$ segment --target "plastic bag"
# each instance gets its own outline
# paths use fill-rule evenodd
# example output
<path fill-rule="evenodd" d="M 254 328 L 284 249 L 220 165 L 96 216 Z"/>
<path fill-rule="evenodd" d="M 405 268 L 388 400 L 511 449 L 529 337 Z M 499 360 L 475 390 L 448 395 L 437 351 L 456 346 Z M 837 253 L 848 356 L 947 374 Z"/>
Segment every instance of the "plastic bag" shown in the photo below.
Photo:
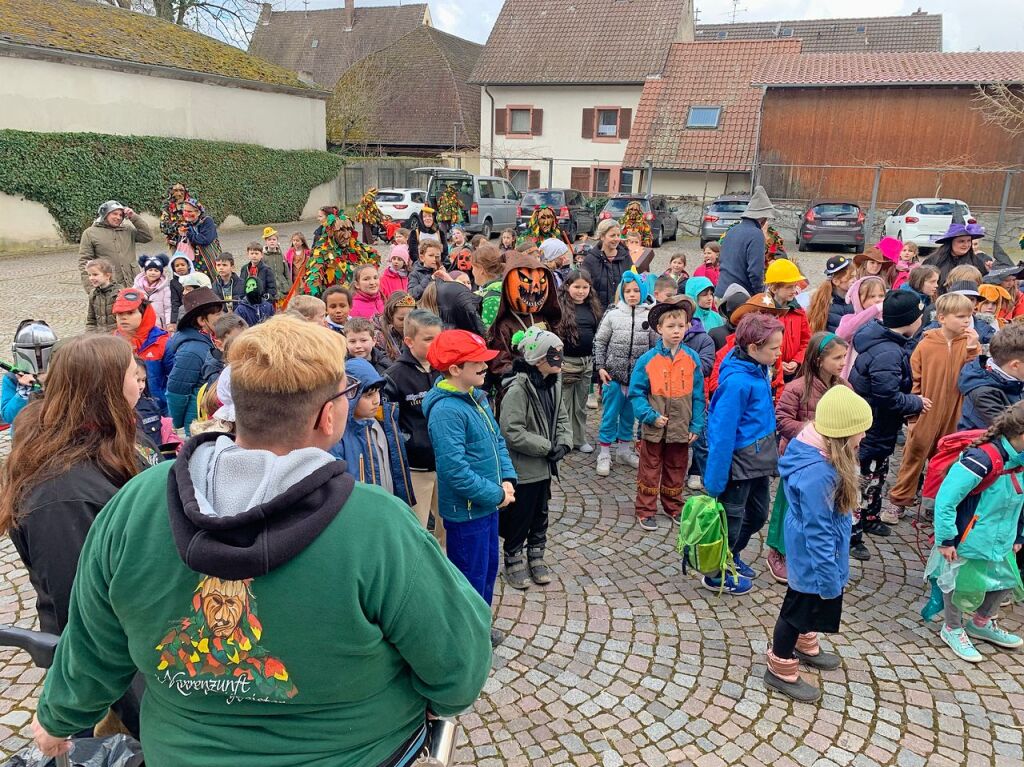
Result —
<path fill-rule="evenodd" d="M 174 255 L 171 259 L 182 257 L 187 259 L 191 264 L 195 259 L 195 254 L 194 249 L 190 242 L 186 239 L 182 239 L 177 245 Z"/>
<path fill-rule="evenodd" d="M 134 739 L 122 734 L 102 738 L 86 738 L 73 740 L 73 748 L 69 756 L 69 764 L 73 767 L 137 767 L 144 763 L 141 745 Z M 0 767 L 56 767 L 57 759 L 44 756 L 35 746 L 30 746 L 16 754 L 4 763 Z"/>

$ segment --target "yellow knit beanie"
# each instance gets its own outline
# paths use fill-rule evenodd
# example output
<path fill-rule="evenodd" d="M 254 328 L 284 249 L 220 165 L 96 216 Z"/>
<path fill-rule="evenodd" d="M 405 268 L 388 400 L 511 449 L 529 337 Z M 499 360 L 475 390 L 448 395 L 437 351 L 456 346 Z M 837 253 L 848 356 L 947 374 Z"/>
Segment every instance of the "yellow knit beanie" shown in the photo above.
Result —
<path fill-rule="evenodd" d="M 840 384 L 829 388 L 819 402 L 815 410 L 814 425 L 817 432 L 823 436 L 833 438 L 846 438 L 866 431 L 872 426 L 872 412 L 867 402 L 847 386 Z"/>

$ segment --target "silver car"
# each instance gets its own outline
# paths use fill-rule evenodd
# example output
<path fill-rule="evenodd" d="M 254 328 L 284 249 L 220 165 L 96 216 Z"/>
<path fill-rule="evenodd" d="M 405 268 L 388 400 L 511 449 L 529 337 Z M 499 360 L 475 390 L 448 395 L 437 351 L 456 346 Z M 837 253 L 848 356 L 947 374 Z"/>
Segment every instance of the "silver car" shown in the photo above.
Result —
<path fill-rule="evenodd" d="M 718 241 L 725 232 L 733 225 L 738 222 L 749 202 L 749 195 L 721 195 L 704 208 L 700 231 L 700 245 L 701 249 L 709 242 Z"/>
<path fill-rule="evenodd" d="M 475 175 L 460 169 L 440 167 L 423 167 L 411 171 L 429 176 L 426 186 L 427 197 L 432 207 L 437 207 L 438 200 L 447 185 L 453 187 L 464 205 L 463 227 L 470 233 L 480 233 L 489 239 L 493 232 L 516 227 L 517 210 L 521 196 L 508 180 L 500 177 Z"/>

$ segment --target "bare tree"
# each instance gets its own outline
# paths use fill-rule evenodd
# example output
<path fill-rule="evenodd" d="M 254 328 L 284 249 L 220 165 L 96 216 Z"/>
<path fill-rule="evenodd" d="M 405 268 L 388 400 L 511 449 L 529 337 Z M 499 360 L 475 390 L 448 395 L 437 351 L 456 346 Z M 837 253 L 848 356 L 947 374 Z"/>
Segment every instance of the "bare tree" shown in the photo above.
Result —
<path fill-rule="evenodd" d="M 154 16 L 242 47 L 247 46 L 260 15 L 261 3 L 257 0 L 98 0 L 104 3 Z"/>
<path fill-rule="evenodd" d="M 379 122 L 383 117 L 387 107 L 393 97 L 391 80 L 386 53 L 382 52 L 363 61 L 347 70 L 337 83 L 327 105 L 327 128 L 328 142 L 347 153 L 360 148 L 365 154 L 368 145 L 375 143 L 374 138 Z M 396 112 L 391 119 L 405 119 Z"/>
<path fill-rule="evenodd" d="M 1004 83 L 977 86 L 972 108 L 980 112 L 987 123 L 998 125 L 1012 136 L 1024 134 L 1024 90 Z"/>

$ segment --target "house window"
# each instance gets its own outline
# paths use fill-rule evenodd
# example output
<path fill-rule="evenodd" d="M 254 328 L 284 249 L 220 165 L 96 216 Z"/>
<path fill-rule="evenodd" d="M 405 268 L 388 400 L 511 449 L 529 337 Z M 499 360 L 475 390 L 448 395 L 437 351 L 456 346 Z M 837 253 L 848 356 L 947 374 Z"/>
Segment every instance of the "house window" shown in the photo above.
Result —
<path fill-rule="evenodd" d="M 856 28 L 856 32 L 860 34 L 862 34 L 866 32 L 866 26 L 862 25 L 861 25 Z"/>
<path fill-rule="evenodd" d="M 527 109 L 510 109 L 509 128 L 509 133 L 514 134 L 531 135 L 531 110 Z"/>
<path fill-rule="evenodd" d="M 597 113 L 596 135 L 600 137 L 616 137 L 618 133 L 619 110 L 608 110 L 600 109 Z"/>
<path fill-rule="evenodd" d="M 319 41 L 318 39 L 314 39 L 311 44 L 311 48 L 315 49 L 318 48 Z"/>
<path fill-rule="evenodd" d="M 728 31 L 719 31 L 717 35 L 718 39 L 727 39 L 728 35 Z"/>
<path fill-rule="evenodd" d="M 714 129 L 719 127 L 721 107 L 690 107 L 688 115 L 686 128 L 695 128 Z"/>
<path fill-rule="evenodd" d="M 593 189 L 596 194 L 608 194 L 610 189 L 611 175 L 611 170 L 606 168 L 595 168 L 593 171 Z"/>
<path fill-rule="evenodd" d="M 508 169 L 508 179 L 516 190 L 521 193 L 525 193 L 529 187 L 529 169 L 520 168 L 512 169 Z"/>
<path fill-rule="evenodd" d="M 621 170 L 620 174 L 619 191 L 621 193 L 629 193 L 633 191 L 633 186 L 634 170 Z"/>
<path fill-rule="evenodd" d="M 793 28 L 789 27 L 783 27 L 780 32 L 780 37 L 793 37 Z"/>

